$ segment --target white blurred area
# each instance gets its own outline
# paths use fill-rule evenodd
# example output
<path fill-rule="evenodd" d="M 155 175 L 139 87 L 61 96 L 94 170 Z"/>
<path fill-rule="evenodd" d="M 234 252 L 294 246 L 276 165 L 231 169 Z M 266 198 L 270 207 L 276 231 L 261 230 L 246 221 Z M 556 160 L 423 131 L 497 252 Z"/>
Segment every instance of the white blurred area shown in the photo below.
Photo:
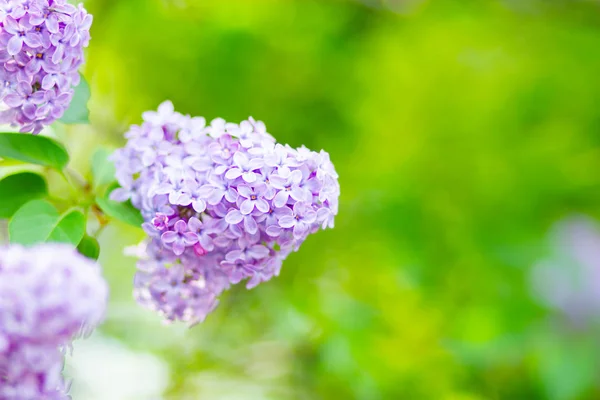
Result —
<path fill-rule="evenodd" d="M 72 381 L 71 392 L 72 400 L 161 400 L 165 398 L 161 395 L 169 385 L 169 370 L 167 364 L 160 359 L 150 354 L 134 352 L 115 339 L 108 338 L 97 333 L 86 339 L 79 339 L 74 342 L 72 354 L 68 354 L 65 369 L 65 376 Z"/>
<path fill-rule="evenodd" d="M 249 380 L 239 379 L 239 377 L 231 376 L 214 372 L 201 373 L 192 378 L 187 380 L 184 392 L 176 400 L 196 400 L 200 399 L 221 400 L 273 400 L 290 397 L 275 397 L 273 388 L 264 386 L 261 382 L 253 382 Z M 171 397 L 170 400 L 175 398 Z"/>
<path fill-rule="evenodd" d="M 234 374 L 219 370 L 207 370 L 188 376 L 180 396 L 167 399 L 169 400 L 196 400 L 200 399 L 221 400 L 273 400 L 297 398 L 288 385 L 287 378 L 290 373 L 289 367 L 292 355 L 288 346 L 282 343 L 267 341 L 251 344 L 237 352 L 237 360 L 243 367 L 244 372 Z"/>

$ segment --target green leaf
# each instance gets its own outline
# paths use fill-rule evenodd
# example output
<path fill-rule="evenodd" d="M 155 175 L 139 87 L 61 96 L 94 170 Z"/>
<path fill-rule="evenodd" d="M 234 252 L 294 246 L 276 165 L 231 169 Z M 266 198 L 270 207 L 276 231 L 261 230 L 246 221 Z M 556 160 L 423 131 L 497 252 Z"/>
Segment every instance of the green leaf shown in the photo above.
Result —
<path fill-rule="evenodd" d="M 73 98 L 69 107 L 59 121 L 66 124 L 85 124 L 89 123 L 89 111 L 87 106 L 90 96 L 90 89 L 88 84 L 82 75 L 80 75 L 81 79 L 79 85 L 75 89 Z"/>
<path fill-rule="evenodd" d="M 592 335 L 583 336 L 574 341 L 572 339 L 559 336 L 556 332 L 550 331 L 536 334 L 536 341 L 535 350 L 537 354 L 539 376 L 547 394 L 547 399 L 576 399 L 585 398 L 585 394 L 590 392 L 596 386 L 597 368 L 597 344 Z"/>
<path fill-rule="evenodd" d="M 41 176 L 32 172 L 21 172 L 6 177 L 0 181 L 0 219 L 4 218 L 8 220 L 22 205 L 31 200 L 43 197 L 47 194 L 47 185 L 45 179 Z"/>
<path fill-rule="evenodd" d="M 79 253 L 93 260 L 97 260 L 99 256 L 100 250 L 99 244 L 97 240 L 91 236 L 85 235 L 82 239 L 77 248 Z"/>
<path fill-rule="evenodd" d="M 27 203 L 17 210 L 9 222 L 9 237 L 11 243 L 19 243 L 25 245 L 30 245 L 43 242 L 60 242 L 69 243 L 76 245 L 80 242 L 85 232 L 85 217 L 79 210 L 70 210 L 60 215 L 54 206 L 45 200 L 32 200 Z"/>
<path fill-rule="evenodd" d="M 20 166 L 26 164 L 25 162 L 16 160 L 12 160 L 0 158 L 0 167 L 9 167 Z"/>
<path fill-rule="evenodd" d="M 60 215 L 53 205 L 44 200 L 32 200 L 18 209 L 9 222 L 9 237 L 11 243 L 19 243 L 25 245 L 29 245 L 42 242 L 46 240 L 60 219 Z"/>
<path fill-rule="evenodd" d="M 143 223 L 143 219 L 139 210 L 134 207 L 129 201 L 125 202 L 117 202 L 109 199 L 109 195 L 115 187 L 113 184 L 105 193 L 103 197 L 98 196 L 95 200 L 100 209 L 108 216 L 129 224 L 138 227 Z"/>
<path fill-rule="evenodd" d="M 43 136 L 19 133 L 0 133 L 0 158 L 12 159 L 40 165 L 52 167 L 61 170 L 68 164 L 69 157 L 64 147 L 60 144 L 52 139 Z"/>
<path fill-rule="evenodd" d="M 99 187 L 110 183 L 114 181 L 115 177 L 115 168 L 113 162 L 107 159 L 111 153 L 108 149 L 100 148 L 93 154 L 92 159 L 92 172 L 94 180 L 94 189 Z"/>
<path fill-rule="evenodd" d="M 80 211 L 76 210 L 72 210 L 64 213 L 60 219 L 47 237 L 46 241 L 51 242 L 55 242 L 70 243 L 74 245 L 78 245 L 82 239 L 85 233 L 85 226 L 86 222 L 84 214 Z"/>

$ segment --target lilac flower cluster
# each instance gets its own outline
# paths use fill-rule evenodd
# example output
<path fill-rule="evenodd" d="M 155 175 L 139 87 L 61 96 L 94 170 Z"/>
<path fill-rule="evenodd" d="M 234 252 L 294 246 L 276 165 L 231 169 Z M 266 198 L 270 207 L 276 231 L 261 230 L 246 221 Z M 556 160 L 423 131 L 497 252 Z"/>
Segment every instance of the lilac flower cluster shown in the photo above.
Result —
<path fill-rule="evenodd" d="M 70 345 L 71 340 L 80 334 L 87 335 L 103 320 L 108 294 L 108 288 L 96 264 L 79 254 L 69 246 L 61 244 L 44 244 L 33 248 L 26 248 L 16 245 L 0 249 L 0 399 L 12 400 L 55 399 L 68 399 L 68 387 L 62 377 L 64 348 Z"/>
<path fill-rule="evenodd" d="M 218 295 L 232 284 L 248 279 L 247 287 L 251 288 L 279 274 L 282 262 L 290 252 L 296 250 L 309 234 L 333 225 L 338 209 L 339 186 L 337 174 L 326 151 L 314 152 L 304 147 L 296 149 L 280 144 L 267 132 L 264 124 L 251 118 L 237 125 L 217 118 L 206 127 L 204 118 L 185 116 L 176 112 L 169 101 L 159 106 L 158 112 L 145 112 L 142 126 L 133 126 L 126 134 L 129 143 L 113 155 L 120 187 L 111 193 L 111 198 L 118 201 L 130 200 L 140 210 L 146 222 L 142 225 L 150 237 L 135 280 L 135 296 L 142 305 L 158 311 L 168 320 L 181 320 L 191 324 L 202 321 L 216 305 Z"/>
<path fill-rule="evenodd" d="M 22 132 L 39 133 L 45 125 L 49 125 L 64 114 L 70 103 L 74 93 L 72 87 L 78 85 L 80 80 L 78 69 L 83 62 L 83 48 L 88 46 L 90 38 L 89 30 L 92 22 L 92 16 L 88 14 L 81 4 L 77 7 L 68 4 L 66 0 L 0 0 L 0 62 L 2 66 L 0 70 L 0 100 L 5 107 L 0 113 L 0 123 L 18 126 Z"/>
<path fill-rule="evenodd" d="M 552 256 L 536 264 L 532 270 L 532 283 L 534 295 L 546 306 L 559 312 L 575 326 L 584 327 L 592 323 L 600 321 L 600 231 L 595 221 L 588 217 L 576 216 L 560 221 L 553 227 L 550 237 L 550 246 L 552 250 Z"/>

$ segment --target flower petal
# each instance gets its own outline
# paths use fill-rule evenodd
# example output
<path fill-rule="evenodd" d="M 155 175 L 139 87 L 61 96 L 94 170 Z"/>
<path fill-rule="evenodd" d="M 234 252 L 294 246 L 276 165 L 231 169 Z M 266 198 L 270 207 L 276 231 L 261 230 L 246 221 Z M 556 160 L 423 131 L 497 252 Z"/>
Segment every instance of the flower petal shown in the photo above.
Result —
<path fill-rule="evenodd" d="M 38 34 L 33 32 L 28 32 L 24 38 L 24 42 L 30 47 L 35 48 L 42 45 L 41 39 L 41 35 Z"/>
<path fill-rule="evenodd" d="M 244 227 L 248 233 L 253 234 L 257 232 L 258 230 L 258 226 L 254 218 L 250 216 L 246 216 L 244 219 Z"/>
<path fill-rule="evenodd" d="M 185 221 L 181 220 L 180 220 L 175 223 L 174 228 L 175 231 L 180 233 L 181 234 L 187 232 L 187 225 Z"/>
<path fill-rule="evenodd" d="M 236 165 L 241 168 L 243 168 L 247 165 L 249 161 L 247 156 L 243 153 L 238 151 L 233 156 L 233 160 L 235 164 Z"/>
<path fill-rule="evenodd" d="M 177 203 L 172 203 L 174 204 L 183 205 L 181 206 L 186 206 L 193 202 L 189 194 L 185 193 L 181 193 L 179 196 L 178 200 L 177 198 Z"/>
<path fill-rule="evenodd" d="M 23 45 L 23 40 L 18 36 L 12 36 L 7 45 L 7 50 L 10 55 L 14 55 L 18 54 L 21 50 Z"/>
<path fill-rule="evenodd" d="M 194 232 L 197 232 L 201 230 L 203 226 L 203 224 L 199 219 L 195 217 L 191 217 L 188 221 L 188 229 L 189 229 Z"/>
<path fill-rule="evenodd" d="M 171 231 L 166 231 L 168 232 L 164 232 L 161 236 L 161 240 L 165 243 L 172 243 L 177 240 L 178 236 L 179 235 L 175 232 Z"/>
<path fill-rule="evenodd" d="M 213 240 L 213 244 L 216 246 L 223 248 L 227 247 L 231 244 L 231 240 L 223 236 L 218 236 Z"/>
<path fill-rule="evenodd" d="M 309 210 L 305 212 L 303 216 L 303 221 L 306 223 L 310 223 L 308 224 L 315 222 L 315 221 L 317 217 L 317 213 L 313 210 Z"/>
<path fill-rule="evenodd" d="M 310 201 L 307 196 L 311 195 L 304 189 L 296 185 L 294 185 L 291 190 L 290 194 L 293 199 L 297 201 Z"/>
<path fill-rule="evenodd" d="M 243 171 L 241 169 L 237 168 L 233 168 L 229 170 L 228 170 L 225 175 L 225 178 L 230 179 L 230 180 L 235 179 L 242 175 Z"/>
<path fill-rule="evenodd" d="M 60 44 L 56 47 L 51 59 L 53 63 L 58 64 L 62 59 L 64 55 L 64 49 L 65 49 L 64 45 Z"/>
<path fill-rule="evenodd" d="M 232 203 L 234 203 L 236 202 L 239 195 L 238 194 L 236 190 L 232 188 L 230 188 L 225 192 L 225 196 L 226 200 Z"/>
<path fill-rule="evenodd" d="M 178 240 L 173 243 L 172 248 L 174 253 L 179 256 L 180 255 L 185 251 L 185 246 L 183 242 Z"/>
<path fill-rule="evenodd" d="M 205 235 L 200 236 L 199 234 L 199 241 L 203 248 L 208 251 L 212 251 L 214 248 L 213 241 L 209 236 Z"/>
<path fill-rule="evenodd" d="M 269 208 L 269 204 L 263 199 L 258 199 L 255 203 L 255 207 L 260 211 L 264 213 L 268 212 Z"/>
<path fill-rule="evenodd" d="M 276 207 L 283 207 L 287 202 L 289 198 L 289 192 L 282 190 L 277 193 L 273 200 L 273 205 Z"/>
<path fill-rule="evenodd" d="M 209 196 L 207 200 L 208 204 L 212 205 L 216 205 L 221 202 L 222 199 L 225 193 L 225 192 L 219 189 L 215 189 L 211 195 Z"/>
<path fill-rule="evenodd" d="M 240 207 L 240 211 L 243 215 L 247 215 L 251 213 L 254 209 L 254 201 L 247 199 L 244 201 L 243 201 Z"/>
<path fill-rule="evenodd" d="M 198 236 L 196 233 L 190 232 L 188 232 L 183 235 L 183 240 L 186 245 L 192 245 L 198 242 L 199 241 Z"/>
<path fill-rule="evenodd" d="M 123 202 L 127 200 L 131 197 L 131 192 L 123 188 L 117 188 L 110 193 L 110 200 L 116 201 L 119 202 Z"/>
<path fill-rule="evenodd" d="M 159 194 L 166 194 L 170 193 L 172 189 L 172 185 L 171 185 L 167 183 L 163 183 L 154 188 L 154 193 Z"/>
<path fill-rule="evenodd" d="M 303 238 L 306 234 L 308 230 L 308 225 L 304 223 L 299 223 L 294 226 L 293 232 L 294 238 L 299 239 Z"/>
<path fill-rule="evenodd" d="M 246 253 L 255 259 L 261 259 L 268 256 L 269 254 L 269 249 L 263 245 L 253 245 Z"/>
<path fill-rule="evenodd" d="M 198 199 L 192 202 L 192 206 L 195 211 L 199 213 L 201 213 L 206 210 L 206 208 L 207 206 L 205 201 L 201 199 Z"/>
<path fill-rule="evenodd" d="M 59 31 L 59 27 L 58 20 L 55 18 L 54 18 L 51 17 L 46 19 L 46 26 L 49 32 L 54 33 L 58 33 Z"/>
<path fill-rule="evenodd" d="M 271 225 L 267 227 L 266 231 L 267 235 L 271 236 L 272 237 L 277 237 L 281 234 L 282 228 L 276 225 Z"/>
<path fill-rule="evenodd" d="M 225 217 L 226 222 L 230 224 L 236 224 L 242 221 L 244 217 L 239 210 L 235 209 L 230 211 L 229 211 Z"/>
<path fill-rule="evenodd" d="M 197 192 L 197 196 L 200 198 L 205 199 L 209 198 L 214 192 L 216 190 L 214 186 L 208 185 L 204 185 L 199 188 Z"/>
<path fill-rule="evenodd" d="M 294 217 L 290 216 L 282 216 L 278 221 L 279 225 L 284 228 L 290 228 L 296 225 L 296 221 Z"/>
<path fill-rule="evenodd" d="M 7 95 L 4 98 L 4 103 L 10 107 L 12 108 L 21 106 L 23 104 L 23 100 L 21 96 L 20 96 L 16 94 L 12 93 Z"/>
<path fill-rule="evenodd" d="M 253 194 L 253 190 L 247 185 L 239 185 L 237 188 L 238 194 L 246 198 L 251 198 L 249 197 Z"/>
<path fill-rule="evenodd" d="M 297 184 L 301 182 L 302 178 L 302 172 L 299 170 L 294 170 L 290 175 L 288 179 L 288 181 L 294 184 Z"/>
<path fill-rule="evenodd" d="M 248 183 L 252 183 L 256 181 L 257 178 L 255 173 L 251 171 L 247 172 L 244 172 L 242 175 L 243 180 Z"/>
<path fill-rule="evenodd" d="M 234 250 L 229 252 L 225 255 L 225 259 L 229 261 L 234 261 L 240 259 L 244 259 L 244 255 L 242 251 L 240 250 Z"/>

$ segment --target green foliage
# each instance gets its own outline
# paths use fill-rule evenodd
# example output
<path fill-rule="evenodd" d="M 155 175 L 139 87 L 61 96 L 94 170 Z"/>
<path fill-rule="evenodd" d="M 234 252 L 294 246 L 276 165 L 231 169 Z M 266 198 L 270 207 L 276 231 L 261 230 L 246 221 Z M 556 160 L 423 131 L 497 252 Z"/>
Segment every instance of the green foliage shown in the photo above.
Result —
<path fill-rule="evenodd" d="M 89 111 L 87 106 L 90 96 L 90 89 L 88 83 L 82 75 L 80 83 L 74 90 L 75 92 L 71 104 L 59 121 L 66 124 L 85 124 L 89 123 Z"/>
<path fill-rule="evenodd" d="M 84 235 L 85 229 L 85 218 L 81 212 L 77 210 L 70 210 L 61 215 L 53 205 L 44 200 L 33 200 L 28 202 L 20 208 L 16 212 L 11 219 L 8 226 L 9 230 L 9 235 L 11 243 L 17 243 L 25 245 L 31 245 L 44 242 L 60 242 L 72 244 L 76 246 Z"/>
<path fill-rule="evenodd" d="M 67 165 L 69 158 L 67 152 L 63 146 L 54 140 L 44 136 L 15 133 L 0 133 L 0 158 L 12 159 L 34 164 L 51 167 L 61 171 Z"/>
<path fill-rule="evenodd" d="M 8 219 L 24 204 L 30 200 L 45 197 L 47 194 L 47 187 L 46 180 L 39 174 L 31 172 L 20 172 L 8 176 L 0 181 L 0 219 Z"/>
<path fill-rule="evenodd" d="M 53 205 L 44 200 L 32 200 L 21 207 L 13 216 L 9 223 L 9 235 L 11 243 L 18 243 L 28 245 L 43 242 L 46 240 L 60 218 L 59 213 Z"/>
<path fill-rule="evenodd" d="M 92 159 L 92 169 L 94 188 L 97 189 L 101 187 L 109 184 L 113 182 L 115 178 L 115 168 L 113 163 L 108 158 L 112 152 L 104 148 L 100 148 L 93 154 Z"/>
<path fill-rule="evenodd" d="M 83 237 L 85 232 L 85 217 L 81 211 L 77 210 L 70 210 L 61 215 L 59 220 L 48 235 L 46 241 L 51 242 L 59 242 L 70 243 L 77 246 Z"/>
<path fill-rule="evenodd" d="M 139 210 L 132 206 L 130 202 L 118 202 L 114 201 L 109 198 L 111 192 L 117 186 L 116 184 L 111 186 L 105 191 L 105 195 L 96 197 L 95 201 L 102 211 L 108 216 L 136 227 L 140 227 L 143 222 L 143 219 Z"/>
<path fill-rule="evenodd" d="M 97 239 L 88 235 L 84 235 L 82 239 L 77 247 L 78 252 L 83 255 L 91 259 L 96 260 L 98 259 L 100 252 L 100 248 Z"/>

